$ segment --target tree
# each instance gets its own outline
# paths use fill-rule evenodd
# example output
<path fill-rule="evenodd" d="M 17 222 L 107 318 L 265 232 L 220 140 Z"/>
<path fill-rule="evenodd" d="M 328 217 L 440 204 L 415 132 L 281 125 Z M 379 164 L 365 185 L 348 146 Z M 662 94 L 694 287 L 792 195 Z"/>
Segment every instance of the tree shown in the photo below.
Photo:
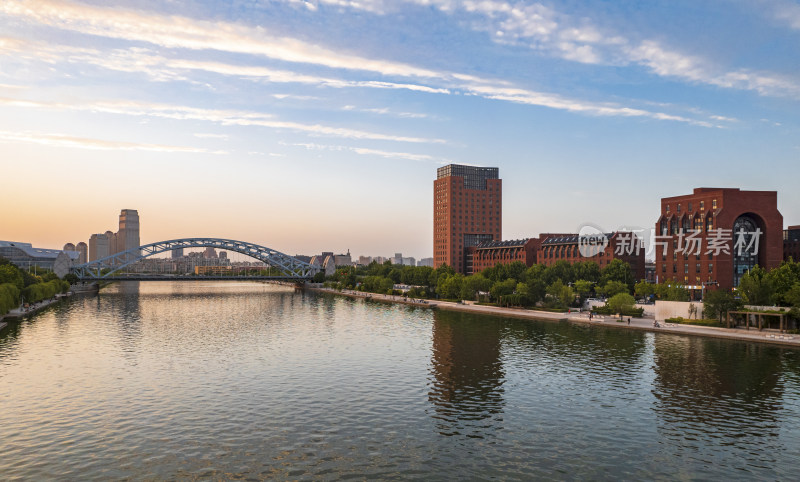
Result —
<path fill-rule="evenodd" d="M 593 283 L 594 282 L 582 279 L 578 279 L 574 284 L 574 288 L 577 293 L 581 299 L 581 303 L 590 296 L 593 290 Z"/>
<path fill-rule="evenodd" d="M 451 276 L 440 276 L 437 284 L 436 291 L 439 296 L 446 299 L 458 299 L 461 293 L 464 275 L 457 273 Z"/>
<path fill-rule="evenodd" d="M 623 283 L 628 286 L 627 292 L 629 292 L 634 288 L 635 280 L 629 264 L 619 259 L 613 259 L 607 266 L 602 269 L 600 283 L 601 285 L 605 285 L 610 281 L 615 281 Z"/>
<path fill-rule="evenodd" d="M 764 269 L 757 265 L 742 276 L 738 288 L 747 303 L 753 305 L 763 306 L 772 304 L 775 298 L 775 291 L 773 279 L 769 277 Z"/>
<path fill-rule="evenodd" d="M 490 289 L 490 293 L 493 300 L 499 301 L 502 296 L 513 294 L 517 286 L 516 280 L 510 278 L 503 281 L 495 282 Z"/>
<path fill-rule="evenodd" d="M 785 301 L 791 306 L 796 308 L 800 308 L 800 282 L 797 282 L 788 290 L 784 296 Z"/>
<path fill-rule="evenodd" d="M 559 260 L 553 265 L 549 267 L 544 271 L 543 275 L 545 283 L 549 286 L 554 282 L 558 280 L 565 284 L 570 283 L 575 281 L 573 268 L 571 264 L 564 260 Z"/>
<path fill-rule="evenodd" d="M 24 280 L 22 271 L 18 269 L 15 265 L 11 264 L 2 264 L 0 267 L 0 284 L 8 283 L 13 285 L 20 289 L 24 287 Z"/>
<path fill-rule="evenodd" d="M 772 284 L 774 291 L 774 302 L 781 306 L 792 305 L 786 298 L 787 293 L 791 290 L 796 283 L 800 282 L 800 263 L 796 263 L 791 259 L 782 263 L 779 267 L 769 271 L 766 275 Z"/>
<path fill-rule="evenodd" d="M 596 283 L 600 282 L 601 272 L 599 265 L 595 262 L 591 261 L 587 261 L 574 263 L 572 267 L 574 276 L 576 280 L 584 280 Z"/>
<path fill-rule="evenodd" d="M 635 285 L 634 290 L 635 295 L 641 298 L 648 298 L 655 294 L 656 289 L 654 284 L 644 281 L 640 281 Z"/>
<path fill-rule="evenodd" d="M 506 274 L 507 278 L 512 278 L 518 282 L 524 280 L 525 274 L 527 268 L 523 262 L 519 261 L 514 261 L 506 266 Z"/>
<path fill-rule="evenodd" d="M 464 278 L 462 285 L 460 298 L 466 300 L 476 300 L 477 298 L 478 292 L 487 292 L 491 289 L 492 283 L 491 281 L 482 276 L 483 275 L 479 273 Z"/>
<path fill-rule="evenodd" d="M 614 295 L 608 300 L 607 305 L 614 313 L 618 313 L 622 320 L 623 313 L 632 311 L 635 305 L 635 300 L 632 295 L 622 292 Z"/>
<path fill-rule="evenodd" d="M 689 301 L 689 291 L 682 285 L 673 281 L 671 282 L 654 285 L 654 290 L 657 297 L 662 300 L 667 301 Z"/>
<path fill-rule="evenodd" d="M 565 309 L 574 302 L 575 296 L 574 292 L 570 286 L 564 284 L 560 279 L 548 286 L 546 291 L 548 296 L 550 297 L 551 305 L 555 307 L 559 307 Z"/>
<path fill-rule="evenodd" d="M 608 297 L 612 297 L 620 293 L 629 293 L 628 285 L 624 283 L 619 281 L 612 280 L 607 282 L 596 290 L 600 293 Z"/>
<path fill-rule="evenodd" d="M 704 300 L 704 317 L 711 319 L 715 318 L 722 322 L 728 311 L 735 311 L 741 308 L 743 303 L 739 300 L 737 300 L 732 292 L 723 290 L 713 290 L 706 293 Z"/>

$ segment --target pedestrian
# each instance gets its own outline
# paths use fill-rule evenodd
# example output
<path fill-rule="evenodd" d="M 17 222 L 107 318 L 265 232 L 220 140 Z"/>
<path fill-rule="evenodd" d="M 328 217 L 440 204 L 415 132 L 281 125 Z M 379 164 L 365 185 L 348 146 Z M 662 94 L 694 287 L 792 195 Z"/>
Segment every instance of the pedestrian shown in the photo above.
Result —
<path fill-rule="evenodd" d="M 630 316 L 627 321 L 629 322 L 626 324 L 630 325 L 631 320 Z"/>

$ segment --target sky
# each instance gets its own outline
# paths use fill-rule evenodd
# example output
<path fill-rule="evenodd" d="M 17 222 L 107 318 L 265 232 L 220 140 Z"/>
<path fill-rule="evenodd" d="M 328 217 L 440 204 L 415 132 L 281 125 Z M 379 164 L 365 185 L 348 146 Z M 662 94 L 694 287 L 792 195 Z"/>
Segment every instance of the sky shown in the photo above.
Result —
<path fill-rule="evenodd" d="M 543 232 L 576 232 L 586 222 L 610 231 L 624 226 L 651 228 L 658 217 L 661 197 L 689 194 L 695 187 L 737 187 L 749 190 L 776 190 L 786 226 L 800 223 L 800 2 L 789 0 L 518 1 L 504 0 L 130 0 L 126 1 L 2 0 L 0 7 L 0 238 L 53 248 L 116 228 L 120 209 L 139 210 L 142 244 L 181 237 L 209 236 L 254 242 L 291 255 L 349 251 L 354 255 L 432 257 L 433 184 L 437 168 L 450 163 L 497 167 L 503 180 L 503 239 L 528 238 Z"/>

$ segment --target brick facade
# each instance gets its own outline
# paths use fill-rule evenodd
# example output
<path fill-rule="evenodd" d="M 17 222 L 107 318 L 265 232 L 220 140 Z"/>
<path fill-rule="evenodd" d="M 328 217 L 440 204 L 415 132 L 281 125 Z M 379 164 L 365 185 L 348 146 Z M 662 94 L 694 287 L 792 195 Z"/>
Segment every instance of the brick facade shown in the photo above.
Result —
<path fill-rule="evenodd" d="M 434 183 L 434 268 L 446 264 L 453 267 L 455 271 L 463 274 L 467 272 L 466 248 L 487 242 L 500 240 L 502 229 L 502 180 L 498 178 L 499 170 L 495 168 L 465 166 L 453 164 L 437 169 L 437 178 Z"/>
<path fill-rule="evenodd" d="M 777 191 L 743 191 L 731 188 L 696 188 L 692 194 L 661 199 L 661 214 L 656 224 L 656 275 L 660 282 L 673 280 L 695 289 L 700 289 L 704 286 L 717 286 L 722 289 L 730 289 L 738 284 L 738 279 L 746 269 L 744 261 L 737 261 L 738 273 L 734 270 L 734 257 L 737 241 L 741 239 L 738 234 L 742 227 L 753 225 L 760 233 L 757 243 L 758 249 L 744 252 L 752 254 L 752 261 L 767 269 L 778 267 L 784 257 L 783 218 L 777 207 Z M 710 249 L 709 238 L 728 239 L 727 249 L 718 250 Z M 695 244 L 689 244 L 688 235 L 695 237 Z M 701 247 L 699 253 L 693 248 L 699 243 Z M 734 226 L 737 222 L 741 223 L 737 231 Z"/>

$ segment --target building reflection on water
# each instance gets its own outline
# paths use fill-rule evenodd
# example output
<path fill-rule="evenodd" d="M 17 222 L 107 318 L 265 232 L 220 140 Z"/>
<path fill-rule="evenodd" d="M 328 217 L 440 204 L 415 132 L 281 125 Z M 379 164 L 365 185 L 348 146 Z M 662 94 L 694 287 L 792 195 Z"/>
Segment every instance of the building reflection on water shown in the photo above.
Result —
<path fill-rule="evenodd" d="M 658 418 L 659 430 L 666 438 L 676 442 L 675 446 L 687 451 L 694 450 L 701 458 L 704 446 L 713 440 L 734 446 L 741 450 L 767 455 L 772 451 L 784 450 L 780 437 L 781 425 L 779 419 L 784 409 L 783 352 L 794 351 L 766 345 L 741 343 L 695 337 L 673 336 L 657 336 L 654 340 L 654 368 L 655 376 L 653 390 L 656 401 L 654 408 Z"/>
<path fill-rule="evenodd" d="M 464 435 L 474 437 L 482 437 L 495 432 L 486 428 L 496 428 L 501 423 L 504 404 L 504 372 L 501 360 L 501 336 L 502 324 L 491 320 L 483 320 L 479 323 L 470 322 L 471 314 L 434 310 L 432 355 L 429 382 L 429 400 L 432 404 L 439 432 L 444 435 Z"/>

